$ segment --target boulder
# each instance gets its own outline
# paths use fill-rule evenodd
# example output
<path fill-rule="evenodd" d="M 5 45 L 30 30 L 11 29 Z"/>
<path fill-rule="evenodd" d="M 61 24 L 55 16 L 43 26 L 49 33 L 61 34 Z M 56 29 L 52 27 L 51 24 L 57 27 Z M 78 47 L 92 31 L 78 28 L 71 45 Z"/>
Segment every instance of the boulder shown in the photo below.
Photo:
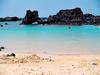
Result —
<path fill-rule="evenodd" d="M 4 49 L 6 48 L 2 46 L 1 48 L 0 46 L 0 49 Z"/>
<path fill-rule="evenodd" d="M 5 25 L 8 25 L 8 23 L 5 23 Z"/>
<path fill-rule="evenodd" d="M 16 56 L 15 53 L 11 53 L 11 55 L 9 55 L 15 57 Z"/>
<path fill-rule="evenodd" d="M 5 56 L 10 57 L 15 57 L 17 55 L 14 53 L 10 53 L 12 54 L 8 54 Z"/>
<path fill-rule="evenodd" d="M 2 46 L 1 48 L 0 46 L 0 51 L 3 51 L 1 50 L 6 48 Z"/>
<path fill-rule="evenodd" d="M 3 27 L 2 23 L 1 25 L 0 23 L 0 27 Z"/>

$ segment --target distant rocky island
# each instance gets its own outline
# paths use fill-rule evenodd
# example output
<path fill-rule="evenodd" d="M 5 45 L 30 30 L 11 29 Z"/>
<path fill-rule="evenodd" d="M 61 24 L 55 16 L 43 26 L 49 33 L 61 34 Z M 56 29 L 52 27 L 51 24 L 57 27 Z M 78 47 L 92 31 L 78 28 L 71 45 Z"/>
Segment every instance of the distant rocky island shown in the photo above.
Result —
<path fill-rule="evenodd" d="M 0 18 L 0 21 L 17 21 L 22 20 L 22 19 L 15 16 L 16 17 L 10 17 Z"/>
<path fill-rule="evenodd" d="M 0 21 L 15 21 L 22 20 L 22 23 L 20 24 L 27 24 L 25 25 L 30 24 L 37 23 L 38 24 L 42 24 L 57 25 L 100 25 L 100 16 L 96 16 L 92 14 L 86 13 L 88 14 L 84 14 L 82 10 L 80 9 L 82 8 L 76 8 L 72 9 L 61 10 L 55 15 L 51 15 L 47 18 L 43 18 L 39 17 L 38 11 L 37 10 L 31 11 L 32 10 L 27 10 L 26 13 L 25 17 L 22 19 L 21 19 L 17 17 L 12 17 L 0 18 Z"/>

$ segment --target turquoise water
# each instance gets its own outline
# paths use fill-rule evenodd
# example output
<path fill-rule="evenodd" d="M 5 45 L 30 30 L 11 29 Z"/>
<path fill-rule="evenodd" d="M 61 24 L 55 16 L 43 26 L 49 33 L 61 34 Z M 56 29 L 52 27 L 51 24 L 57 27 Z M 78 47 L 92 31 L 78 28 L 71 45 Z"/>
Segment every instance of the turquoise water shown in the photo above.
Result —
<path fill-rule="evenodd" d="M 89 25 L 79 26 L 70 26 L 72 28 L 69 28 L 69 26 L 62 25 L 63 26 L 55 25 L 44 25 L 46 26 L 38 25 L 29 25 L 27 26 L 23 25 L 19 25 L 20 22 L 19 21 L 17 22 L 8 22 L 9 25 L 4 25 L 4 27 L 0 27 L 0 44 L 1 46 L 5 46 L 6 49 L 3 51 L 14 52 L 36 52 L 45 53 L 68 54 L 76 54 L 83 53 L 81 54 L 94 53 L 100 53 L 100 27 L 98 26 Z M 6 22 L 1 22 L 0 24 L 4 24 Z"/>

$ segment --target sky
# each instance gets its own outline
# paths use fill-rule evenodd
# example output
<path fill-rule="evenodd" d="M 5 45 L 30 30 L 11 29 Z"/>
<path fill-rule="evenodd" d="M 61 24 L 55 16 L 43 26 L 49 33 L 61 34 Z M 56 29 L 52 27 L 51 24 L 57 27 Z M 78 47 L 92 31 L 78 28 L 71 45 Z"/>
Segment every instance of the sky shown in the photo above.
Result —
<path fill-rule="evenodd" d="M 49 15 L 53 15 L 57 13 L 59 10 L 64 9 L 70 9 L 78 7 L 80 7 L 84 13 L 90 13 L 96 15 L 100 15 L 100 0 L 0 0 L 0 17 L 13 16 L 24 17 L 24 16 L 26 12 L 26 10 L 38 10 L 39 12 L 39 16 L 42 17 L 48 17 Z"/>

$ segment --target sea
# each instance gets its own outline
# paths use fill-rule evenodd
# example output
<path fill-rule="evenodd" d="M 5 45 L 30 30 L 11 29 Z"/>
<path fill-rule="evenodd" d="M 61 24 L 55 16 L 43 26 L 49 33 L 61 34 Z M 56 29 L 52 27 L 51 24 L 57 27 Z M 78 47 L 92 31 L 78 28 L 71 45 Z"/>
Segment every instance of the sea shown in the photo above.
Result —
<path fill-rule="evenodd" d="M 66 25 L 40 25 L 36 24 L 26 25 L 20 25 L 21 21 L 10 21 L 8 22 L 0 22 L 3 26 L 4 27 L 0 27 L 0 46 L 4 46 L 5 48 L 5 49 L 1 51 L 6 52 L 18 52 L 22 53 L 29 52 L 43 53 L 58 54 L 100 54 L 100 26 L 92 25 L 84 25 L 80 26 L 72 25 L 74 26 Z M 7 23 L 8 23 L 8 25 L 4 24 Z"/>

